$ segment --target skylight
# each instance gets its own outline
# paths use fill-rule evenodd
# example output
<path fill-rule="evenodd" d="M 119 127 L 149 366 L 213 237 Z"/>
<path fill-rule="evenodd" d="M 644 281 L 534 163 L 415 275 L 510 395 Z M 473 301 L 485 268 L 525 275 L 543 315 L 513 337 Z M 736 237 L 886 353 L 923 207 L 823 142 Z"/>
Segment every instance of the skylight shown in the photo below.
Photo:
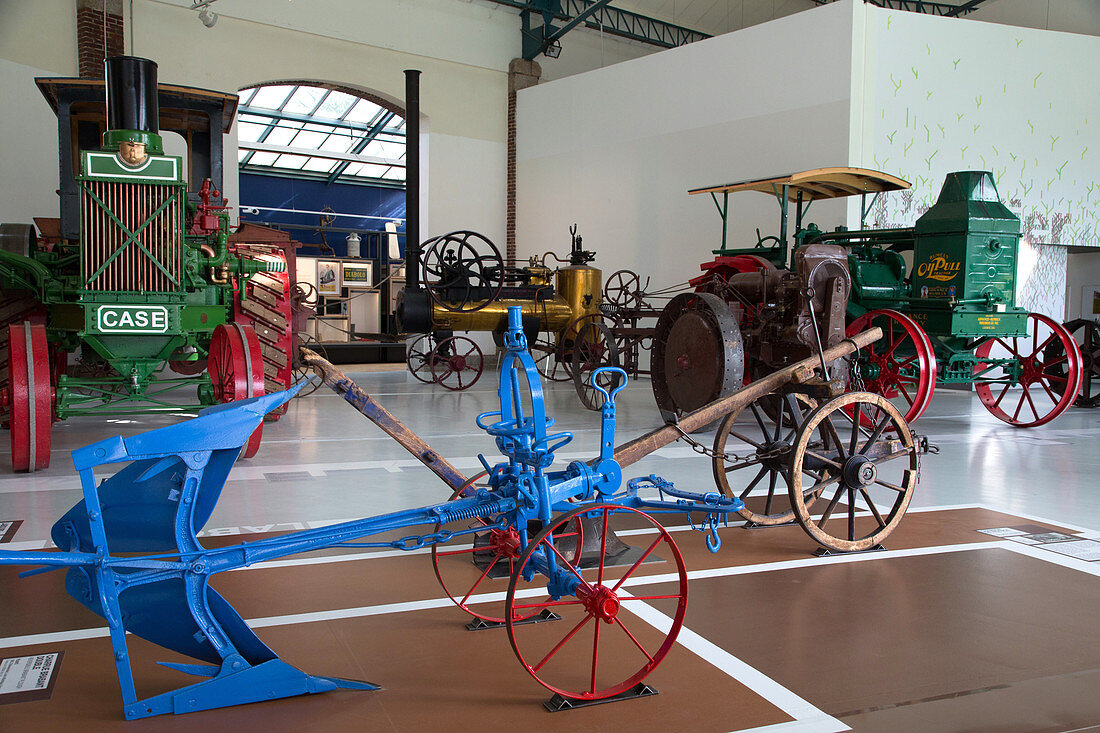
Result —
<path fill-rule="evenodd" d="M 316 86 L 283 84 L 249 88 L 241 91 L 238 115 L 239 171 L 244 172 L 286 175 L 290 172 L 305 177 L 325 179 L 329 182 L 376 182 L 391 186 L 405 180 L 405 140 L 404 119 L 369 100 L 343 92 Z M 317 151 L 323 155 L 309 155 L 309 151 Z"/>

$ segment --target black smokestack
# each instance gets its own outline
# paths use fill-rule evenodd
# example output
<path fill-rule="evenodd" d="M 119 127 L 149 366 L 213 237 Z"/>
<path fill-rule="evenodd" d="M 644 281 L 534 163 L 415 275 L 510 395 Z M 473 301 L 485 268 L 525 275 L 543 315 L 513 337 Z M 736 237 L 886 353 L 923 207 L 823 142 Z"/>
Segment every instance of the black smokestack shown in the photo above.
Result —
<path fill-rule="evenodd" d="M 406 285 L 412 291 L 420 288 L 420 253 L 419 211 L 420 189 L 419 173 L 420 161 L 419 138 L 419 82 L 420 70 L 404 70 L 406 81 L 406 187 Z"/>
<path fill-rule="evenodd" d="M 151 60 L 129 56 L 117 56 L 105 58 L 105 70 L 107 101 L 107 130 L 132 130 L 159 134 L 159 119 L 157 73 L 157 64 Z"/>

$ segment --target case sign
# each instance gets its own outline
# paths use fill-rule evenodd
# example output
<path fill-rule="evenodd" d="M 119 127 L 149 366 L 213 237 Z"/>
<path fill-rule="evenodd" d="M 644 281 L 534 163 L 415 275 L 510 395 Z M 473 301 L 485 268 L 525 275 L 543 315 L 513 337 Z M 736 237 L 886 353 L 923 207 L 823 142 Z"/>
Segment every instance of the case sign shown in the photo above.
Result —
<path fill-rule="evenodd" d="M 163 306 L 138 306 L 102 305 L 97 308 L 97 322 L 98 330 L 102 333 L 166 333 L 169 327 L 168 309 Z"/>

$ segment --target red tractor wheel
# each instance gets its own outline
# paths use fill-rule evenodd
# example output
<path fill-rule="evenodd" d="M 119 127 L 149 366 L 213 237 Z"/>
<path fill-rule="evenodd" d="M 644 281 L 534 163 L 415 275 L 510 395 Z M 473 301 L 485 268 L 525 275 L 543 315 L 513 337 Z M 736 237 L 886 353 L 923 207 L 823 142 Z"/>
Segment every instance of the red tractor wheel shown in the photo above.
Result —
<path fill-rule="evenodd" d="M 529 543 L 514 571 L 505 604 L 509 640 L 523 667 L 543 686 L 571 700 L 596 700 L 612 697 L 637 685 L 657 667 L 674 644 L 686 613 L 689 580 L 682 557 L 669 532 L 646 513 L 615 505 L 601 504 L 585 506 L 557 518 Z M 617 568 L 608 553 L 606 538 L 614 534 L 610 524 L 613 517 L 627 517 L 643 527 L 637 537 L 647 549 L 630 567 Z M 593 564 L 582 572 L 556 542 L 585 516 L 592 517 L 601 537 L 598 550 L 591 551 Z M 667 563 L 668 583 L 671 587 L 656 594 L 634 595 L 625 586 L 647 557 L 660 557 Z M 668 630 L 654 631 L 630 611 L 657 600 L 676 603 Z M 545 609 L 561 616 L 560 624 L 524 624 L 520 622 Z M 532 586 L 547 588 L 554 600 L 531 597 Z"/>
<path fill-rule="evenodd" d="M 482 352 L 475 342 L 466 337 L 457 336 L 445 339 L 432 351 L 429 360 L 434 381 L 447 389 L 454 391 L 465 390 L 477 382 L 484 369 L 484 361 Z"/>
<path fill-rule="evenodd" d="M 1077 407 L 1090 408 L 1100 406 L 1100 325 L 1097 321 L 1085 319 L 1074 319 L 1062 325 L 1077 341 L 1081 354 L 1081 369 L 1082 375 L 1080 389 L 1074 403 Z"/>
<path fill-rule="evenodd" d="M 9 370 L 11 451 L 13 470 L 20 472 L 31 472 L 49 467 L 51 447 L 51 430 L 54 414 L 54 390 L 51 384 L 51 373 L 45 326 L 25 323 L 9 325 Z"/>
<path fill-rule="evenodd" d="M 265 395 L 263 363 L 259 341 L 252 326 L 231 323 L 220 325 L 214 330 L 209 347 L 208 368 L 216 400 L 223 403 Z M 261 422 L 241 451 L 241 458 L 251 458 L 257 453 L 261 439 L 263 426 Z"/>
<path fill-rule="evenodd" d="M 849 384 L 849 391 L 866 391 L 883 396 L 902 412 L 906 422 L 911 423 L 922 415 L 929 403 L 936 384 L 937 362 L 930 340 L 918 324 L 905 314 L 892 310 L 883 309 L 870 311 L 851 322 L 846 329 L 846 335 L 850 337 L 875 326 L 882 328 L 883 338 L 859 352 L 858 359 L 863 386 Z M 870 415 L 864 415 L 864 423 L 873 419 Z"/>
<path fill-rule="evenodd" d="M 1072 336 L 1059 323 L 1042 314 L 1030 313 L 1027 337 L 998 337 L 982 342 L 974 352 L 978 358 L 1014 359 L 1019 368 L 1019 380 L 1012 380 L 1003 368 L 985 363 L 978 363 L 974 369 L 976 392 L 988 411 L 999 419 L 1016 427 L 1036 427 L 1051 421 L 1071 406 L 1080 389 L 1082 376 L 1080 352 Z M 1010 394 L 1010 390 L 1017 385 L 1022 388 L 1020 395 Z"/>

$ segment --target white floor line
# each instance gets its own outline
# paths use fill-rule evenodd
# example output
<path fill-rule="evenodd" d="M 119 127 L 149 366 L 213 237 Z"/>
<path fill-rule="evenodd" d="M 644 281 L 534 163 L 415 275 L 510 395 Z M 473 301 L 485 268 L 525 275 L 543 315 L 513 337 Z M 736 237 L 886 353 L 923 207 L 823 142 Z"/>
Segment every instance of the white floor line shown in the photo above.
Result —
<path fill-rule="evenodd" d="M 678 643 L 726 674 L 794 719 L 785 725 L 797 724 L 798 728 L 785 728 L 787 730 L 814 731 L 820 733 L 831 733 L 849 730 L 848 726 L 817 708 L 763 673 L 686 627 L 682 627 L 677 638 Z M 672 619 L 647 603 L 631 603 L 628 610 L 662 633 L 667 634 L 672 625 Z M 630 597 L 630 592 L 622 592 L 623 597 Z M 767 730 L 774 730 L 773 726 L 768 726 Z"/>

